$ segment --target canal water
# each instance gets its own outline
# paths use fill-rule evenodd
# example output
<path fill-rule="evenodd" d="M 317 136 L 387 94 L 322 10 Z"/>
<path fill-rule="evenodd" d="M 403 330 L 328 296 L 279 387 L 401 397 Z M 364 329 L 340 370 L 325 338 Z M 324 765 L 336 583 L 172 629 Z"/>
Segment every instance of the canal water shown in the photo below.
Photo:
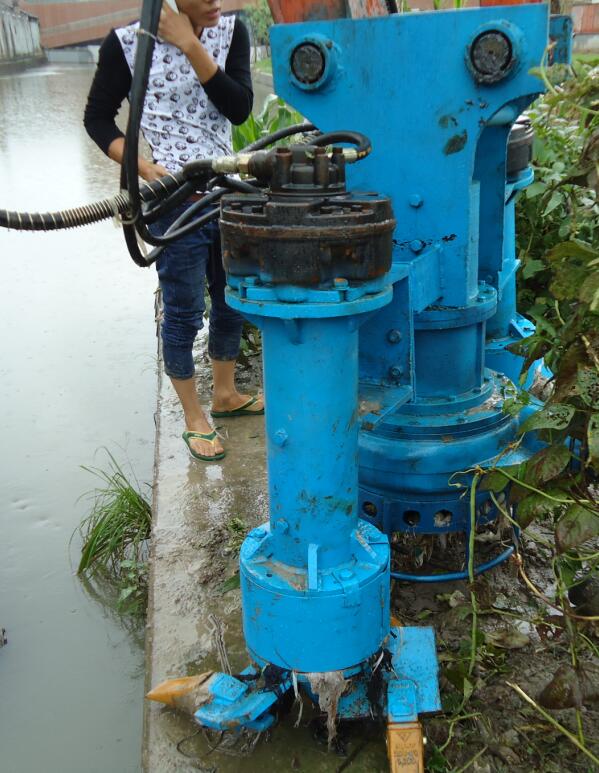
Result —
<path fill-rule="evenodd" d="M 0 340 L 0 504 L 0 626 L 6 629 L 8 644 L 0 649 L 0 769 L 5 773 L 77 773 L 139 770 L 143 691 L 143 652 L 139 639 L 126 631 L 110 608 L 91 599 L 74 573 L 79 554 L 79 538 L 69 539 L 90 505 L 82 496 L 97 483 L 80 465 L 108 467 L 104 446 L 126 467 L 130 464 L 140 481 L 152 481 L 156 387 L 156 343 L 153 315 L 154 271 L 137 268 L 127 254 L 121 234 L 109 221 L 83 229 L 34 234 L 0 231 L 0 261 L 3 291 Z M 82 126 L 82 114 L 94 67 L 53 65 L 0 77 L 0 208 L 43 212 L 91 202 L 118 191 L 118 169 L 90 142 Z"/>
<path fill-rule="evenodd" d="M 4 773 L 89 773 L 96 771 L 123 773 L 139 770 L 143 693 L 143 634 L 125 629 L 111 607 L 90 596 L 74 573 L 81 543 L 74 532 L 90 506 L 84 495 L 97 483 L 80 465 L 107 467 L 106 448 L 143 483 L 152 480 L 156 394 L 156 342 L 153 315 L 154 269 L 140 269 L 130 260 L 120 231 L 109 221 L 86 228 L 52 233 L 24 234 L 0 229 L 0 259 L 3 293 L 0 340 L 0 626 L 6 629 L 7 644 L 0 648 L 0 770 Z M 114 194 L 118 188 L 118 169 L 87 138 L 81 118 L 94 67 L 83 65 L 49 65 L 17 74 L 0 75 L 0 207 L 23 211 L 50 211 L 86 203 Z"/>

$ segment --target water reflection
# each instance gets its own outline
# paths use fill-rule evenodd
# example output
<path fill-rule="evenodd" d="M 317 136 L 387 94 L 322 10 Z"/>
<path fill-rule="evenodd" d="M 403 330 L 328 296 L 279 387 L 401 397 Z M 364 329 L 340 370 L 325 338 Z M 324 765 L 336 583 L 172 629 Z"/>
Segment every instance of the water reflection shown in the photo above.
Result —
<path fill-rule="evenodd" d="M 154 271 L 137 269 L 127 255 L 121 233 L 108 221 L 85 229 L 35 235 L 0 231 L 0 257 L 4 292 L 0 352 L 0 385 L 2 449 L 0 453 L 0 626 L 7 629 L 9 644 L 0 650 L 0 768 L 3 773 L 117 771 L 139 771 L 143 691 L 143 653 L 139 631 L 125 631 L 108 603 L 96 604 L 74 575 L 79 537 L 74 538 L 71 557 L 68 543 L 88 505 L 78 497 L 95 485 L 80 464 L 95 466 L 95 450 L 107 445 L 119 461 L 129 460 L 140 481 L 151 481 L 154 433 L 156 340 L 153 319 Z M 87 66 L 50 66 L 0 78 L 0 207 L 43 212 L 80 204 L 114 193 L 118 187 L 118 169 L 86 138 L 81 115 L 94 68 Z"/>

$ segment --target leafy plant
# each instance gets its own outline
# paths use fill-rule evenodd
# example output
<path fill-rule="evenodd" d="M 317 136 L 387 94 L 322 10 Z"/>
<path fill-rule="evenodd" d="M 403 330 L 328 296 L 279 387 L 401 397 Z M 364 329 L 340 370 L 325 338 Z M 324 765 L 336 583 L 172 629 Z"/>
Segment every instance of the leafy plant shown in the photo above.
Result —
<path fill-rule="evenodd" d="M 532 431 L 544 443 L 526 462 L 503 468 L 469 470 L 471 503 L 477 486 L 488 491 L 492 501 L 508 522 L 515 514 L 525 543 L 534 540 L 547 558 L 554 578 L 549 590 L 538 587 L 530 576 L 526 554 L 517 546 L 514 559 L 523 585 L 534 595 L 541 617 L 535 626 L 540 636 L 552 630 L 569 659 L 568 668 L 582 681 L 584 661 L 599 655 L 589 623 L 599 620 L 599 505 L 596 495 L 599 458 L 599 68 L 577 61 L 563 85 L 555 85 L 565 73 L 541 68 L 537 71 L 549 90 L 529 111 L 536 135 L 534 150 L 535 183 L 528 188 L 518 204 L 518 252 L 523 265 L 519 290 L 520 309 L 535 321 L 536 332 L 513 347 L 523 358 L 523 374 L 540 357 L 551 370 L 551 388 L 542 403 L 525 390 L 506 401 L 505 410 L 513 416 L 524 410 L 521 440 Z M 446 743 L 433 747 L 436 770 L 450 769 L 445 754 L 462 710 L 477 690 L 477 680 L 504 672 L 507 662 L 502 650 L 523 646 L 528 638 L 509 626 L 481 635 L 476 623 L 482 613 L 471 578 L 471 605 L 463 608 L 471 621 L 471 635 L 454 655 L 446 657 L 444 676 L 453 689 L 448 695 L 455 703 L 444 707 L 453 714 Z M 585 740 L 581 702 L 552 707 L 574 709 L 566 724 L 575 724 L 575 733 L 555 720 L 517 685 L 506 683 L 590 760 L 598 761 Z M 559 668 L 550 685 L 558 679 Z"/>
<path fill-rule="evenodd" d="M 250 27 L 254 46 L 266 46 L 269 50 L 269 30 L 273 23 L 272 13 L 268 4 L 267 0 L 259 0 L 255 5 L 247 5 L 245 9 L 245 15 Z"/>
<path fill-rule="evenodd" d="M 233 517 L 227 522 L 226 527 L 229 534 L 228 547 L 231 551 L 237 554 L 239 553 L 241 546 L 249 530 L 248 525 L 241 519 L 237 517 Z"/>
<path fill-rule="evenodd" d="M 92 500 L 91 512 L 81 523 L 78 530 L 83 540 L 81 556 L 77 571 L 79 575 L 100 575 L 116 586 L 118 593 L 117 605 L 121 611 L 129 613 L 144 612 L 147 589 L 147 541 L 150 537 L 152 516 L 150 504 L 143 495 L 137 481 L 130 482 L 112 454 L 106 449 L 109 461 L 107 470 L 83 466 L 85 470 L 100 480 L 102 484 L 87 494 Z"/>
<path fill-rule="evenodd" d="M 521 429 L 536 432 L 549 444 L 515 472 L 520 484 L 513 487 L 512 499 L 518 501 L 519 517 L 529 524 L 538 516 L 552 514 L 555 522 L 558 552 L 566 552 L 599 533 L 599 508 L 595 505 L 592 487 L 599 469 L 599 69 L 578 62 L 563 86 L 551 85 L 551 72 L 539 71 L 550 90 L 529 112 L 535 129 L 534 161 L 536 180 L 519 203 L 519 252 L 523 267 L 520 295 L 521 309 L 536 322 L 536 332 L 513 347 L 524 356 L 523 373 L 541 356 L 552 372 L 553 391 L 543 409 L 526 420 Z M 555 492 L 553 498 L 548 498 L 548 486 Z M 527 395 L 521 401 L 521 406 L 530 401 Z"/>
<path fill-rule="evenodd" d="M 303 116 L 274 94 L 270 94 L 265 100 L 263 108 L 257 116 L 251 114 L 245 122 L 239 126 L 233 126 L 232 138 L 234 152 L 238 152 L 257 140 L 281 129 L 304 121 Z M 295 138 L 290 137 L 277 144 L 288 144 Z"/>

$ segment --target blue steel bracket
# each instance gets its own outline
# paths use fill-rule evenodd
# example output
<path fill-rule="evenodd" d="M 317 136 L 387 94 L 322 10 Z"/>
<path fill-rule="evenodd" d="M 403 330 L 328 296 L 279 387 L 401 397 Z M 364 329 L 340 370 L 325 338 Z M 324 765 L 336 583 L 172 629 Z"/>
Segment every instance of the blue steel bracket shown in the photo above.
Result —
<path fill-rule="evenodd" d="M 387 714 L 389 723 L 403 723 L 417 720 L 419 714 L 428 714 L 442 711 L 438 680 L 438 664 L 435 645 L 434 630 L 430 627 L 397 627 L 391 629 L 391 635 L 388 647 L 392 655 L 392 670 L 395 677 L 389 681 L 387 695 Z"/>
<path fill-rule="evenodd" d="M 567 15 L 552 15 L 550 18 L 549 36 L 552 47 L 548 53 L 548 62 L 550 65 L 557 64 L 570 64 L 572 60 L 573 32 L 573 21 L 571 16 Z"/>
<path fill-rule="evenodd" d="M 210 700 L 199 708 L 194 715 L 195 719 L 201 726 L 220 731 L 236 729 L 243 727 L 259 733 L 274 724 L 275 718 L 271 710 L 282 694 L 292 686 L 290 678 L 283 679 L 276 690 L 255 691 L 255 683 L 243 681 L 224 673 L 215 673 L 208 682 L 207 688 L 211 696 Z"/>
<path fill-rule="evenodd" d="M 412 378 L 413 368 L 413 332 L 410 290 L 411 286 L 410 265 L 394 263 L 388 277 L 393 286 L 393 302 L 369 317 L 360 327 L 360 342 L 369 342 L 359 347 L 359 408 L 363 429 L 372 429 L 389 414 L 413 398 Z"/>
<path fill-rule="evenodd" d="M 443 304 L 465 306 L 476 293 L 479 206 L 474 171 L 477 147 L 484 129 L 498 113 L 515 118 L 543 89 L 541 81 L 528 72 L 541 62 L 548 40 L 548 9 L 545 4 L 495 7 L 396 15 L 378 18 L 277 25 L 271 31 L 275 91 L 324 131 L 338 129 L 341 114 L 346 125 L 371 137 L 373 154 L 347 170 L 349 187 L 360 190 L 375 189 L 392 197 L 397 224 L 394 236 L 397 245 L 407 245 L 406 259 L 413 260 L 418 254 L 409 245 L 443 244 L 439 273 L 443 281 Z M 508 38 L 515 54 L 510 70 L 496 83 L 477 82 L 464 59 L 482 31 L 493 28 Z M 316 33 L 326 39 L 325 50 L 335 50 L 335 72 L 321 88 L 299 89 L 291 73 L 291 56 L 298 46 L 313 39 Z M 505 145 L 494 149 L 495 169 L 488 184 L 501 199 L 505 185 Z M 430 51 L 434 51 L 444 70 L 444 81 L 452 88 L 440 88 L 437 70 L 430 65 Z M 431 285 L 439 281 L 437 276 L 430 276 Z"/>

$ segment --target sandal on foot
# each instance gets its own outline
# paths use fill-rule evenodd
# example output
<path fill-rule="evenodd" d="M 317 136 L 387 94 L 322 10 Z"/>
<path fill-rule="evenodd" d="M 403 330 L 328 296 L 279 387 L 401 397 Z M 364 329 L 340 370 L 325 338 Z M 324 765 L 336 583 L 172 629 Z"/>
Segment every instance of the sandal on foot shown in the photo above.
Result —
<path fill-rule="evenodd" d="M 193 450 L 190 443 L 190 440 L 197 439 L 205 441 L 213 445 L 215 444 L 217 435 L 216 430 L 209 433 L 203 433 L 192 431 L 187 431 L 183 432 L 182 437 L 185 442 L 192 457 L 195 459 L 208 462 L 220 460 L 224 458 L 227 452 L 223 451 L 212 456 L 203 455 Z"/>
<path fill-rule="evenodd" d="M 251 410 L 251 407 L 258 402 L 259 397 L 252 397 L 241 405 L 238 408 L 226 411 L 219 411 L 211 410 L 211 416 L 214 418 L 223 418 L 250 415 L 264 415 L 264 408 L 257 410 Z"/>

